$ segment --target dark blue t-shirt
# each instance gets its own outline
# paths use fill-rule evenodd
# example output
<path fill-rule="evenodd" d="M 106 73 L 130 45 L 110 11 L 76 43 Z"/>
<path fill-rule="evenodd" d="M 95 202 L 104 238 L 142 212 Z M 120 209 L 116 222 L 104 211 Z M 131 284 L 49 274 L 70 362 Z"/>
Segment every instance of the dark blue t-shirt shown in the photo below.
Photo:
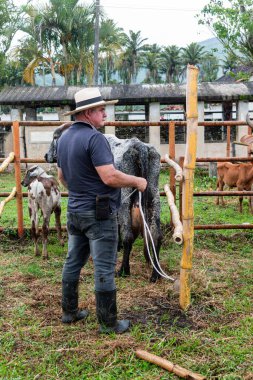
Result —
<path fill-rule="evenodd" d="M 75 122 L 66 130 L 58 140 L 57 155 L 57 161 L 58 167 L 62 170 L 64 178 L 67 183 L 69 192 L 68 205 L 68 211 L 73 212 L 84 212 L 90 210 L 95 210 L 96 198 L 97 195 L 106 195 L 110 196 L 110 207 L 113 212 L 120 206 L 120 189 L 110 187 L 103 183 L 96 170 L 95 167 L 110 164 L 114 164 L 114 159 L 108 142 L 102 133 L 95 128 L 88 124 L 83 122 Z"/>

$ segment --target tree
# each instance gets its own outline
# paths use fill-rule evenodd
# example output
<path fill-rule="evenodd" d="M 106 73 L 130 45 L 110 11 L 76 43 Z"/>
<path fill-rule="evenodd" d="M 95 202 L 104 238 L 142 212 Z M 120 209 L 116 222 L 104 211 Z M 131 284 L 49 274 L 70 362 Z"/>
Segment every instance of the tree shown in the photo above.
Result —
<path fill-rule="evenodd" d="M 0 3 L 0 50 L 2 54 L 5 54 L 8 50 L 15 34 L 19 28 L 20 24 L 19 17 L 19 13 L 18 8 L 14 5 L 12 0 L 1 0 Z"/>
<path fill-rule="evenodd" d="M 100 72 L 102 75 L 104 84 L 108 84 L 110 82 L 113 72 L 115 72 L 118 59 L 118 57 L 122 51 L 124 44 L 126 36 L 122 28 L 117 27 L 115 23 L 112 19 L 106 19 L 102 21 L 100 31 L 100 53 L 101 51 L 100 60 L 101 64 L 100 65 L 101 69 Z"/>
<path fill-rule="evenodd" d="M 43 13 L 42 24 L 43 30 L 50 32 L 55 41 L 58 41 L 61 46 L 63 62 L 62 69 L 65 79 L 65 85 L 68 85 L 69 79 L 69 75 L 73 68 L 73 66 L 70 61 L 70 45 L 74 38 L 73 29 L 75 14 L 79 12 L 80 8 L 78 5 L 78 0 L 50 0 L 49 4 L 45 6 Z"/>
<path fill-rule="evenodd" d="M 6 74 L 10 71 L 8 66 L 9 64 L 6 54 L 11 44 L 13 38 L 15 34 L 19 27 L 20 21 L 18 8 L 14 6 L 14 5 L 12 0 L 1 0 L 0 3 L 0 85 L 3 85 L 5 83 L 5 79 L 7 79 Z M 12 69 L 15 71 L 15 67 L 13 64 Z"/>
<path fill-rule="evenodd" d="M 198 16 L 200 25 L 201 24 L 207 25 L 213 32 L 223 45 L 226 51 L 231 53 L 236 56 L 242 64 L 252 64 L 253 58 L 253 7 L 252 0 L 211 0 L 208 5 L 206 5 Z"/>
<path fill-rule="evenodd" d="M 140 54 L 144 49 L 144 42 L 148 38 L 141 38 L 141 31 L 135 32 L 131 30 L 129 32 L 129 36 L 126 35 L 125 46 L 125 50 L 121 57 L 120 74 L 123 79 L 127 83 L 135 83 L 138 72 L 140 65 Z M 123 71 L 128 70 L 129 74 L 127 77 Z"/>
<path fill-rule="evenodd" d="M 200 81 L 203 82 L 211 82 L 216 80 L 219 68 L 219 62 L 217 57 L 212 53 L 206 53 L 206 54 L 202 59 L 202 61 L 200 69 Z"/>
<path fill-rule="evenodd" d="M 144 81 L 146 83 L 161 83 L 160 69 L 161 63 L 160 61 L 161 47 L 156 44 L 152 44 L 154 45 L 148 45 L 144 46 L 145 50 L 142 54 L 142 62 L 145 67 L 147 70 L 146 77 Z"/>
<path fill-rule="evenodd" d="M 173 82 L 177 84 L 180 80 L 180 76 L 182 65 L 181 57 L 180 52 L 181 54 L 181 49 L 175 45 L 171 45 L 164 48 L 161 54 L 160 62 L 161 66 L 161 70 L 166 76 L 166 82 L 169 83 Z"/>
<path fill-rule="evenodd" d="M 190 44 L 185 48 L 182 48 L 181 51 L 181 57 L 183 65 L 186 66 L 189 64 L 192 65 L 196 65 L 200 64 L 202 60 L 206 53 L 205 52 L 205 48 L 197 43 L 194 42 Z"/>

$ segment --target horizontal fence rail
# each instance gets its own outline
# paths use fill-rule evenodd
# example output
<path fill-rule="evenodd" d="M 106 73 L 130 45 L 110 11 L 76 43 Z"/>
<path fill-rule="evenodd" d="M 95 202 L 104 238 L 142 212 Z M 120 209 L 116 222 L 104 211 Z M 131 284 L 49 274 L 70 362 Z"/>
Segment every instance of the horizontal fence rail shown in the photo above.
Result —
<path fill-rule="evenodd" d="M 151 121 L 116 121 L 106 122 L 106 126 L 126 127 L 129 126 L 169 126 L 169 154 L 170 158 L 175 159 L 175 126 L 186 126 L 188 122 L 184 121 L 169 120 L 167 121 L 159 121 L 155 122 Z M 72 122 L 56 121 L 21 121 L 17 122 L 7 121 L 0 121 L 0 126 L 12 126 L 16 123 L 16 128 L 20 126 L 28 126 L 33 127 L 42 126 L 52 126 L 57 127 L 63 124 L 72 124 Z M 253 191 L 208 191 L 202 192 L 201 191 L 192 193 L 194 197 L 217 196 L 253 196 Z M 253 162 L 253 157 L 201 157 L 196 158 L 196 162 Z M 213 225 L 195 225 L 194 229 L 202 230 L 207 229 L 240 229 L 238 228 L 247 229 L 253 229 L 253 224 L 221 225 L 211 224 Z M 227 127 L 232 126 L 240 126 L 249 125 L 244 121 L 240 120 L 236 121 L 202 121 L 198 122 L 198 126 L 223 126 Z M 14 160 L 14 164 L 17 178 L 21 178 L 16 169 L 22 163 L 28 164 L 37 163 L 46 163 L 45 159 L 33 158 L 20 158 L 18 153 L 18 158 Z M 169 166 L 170 174 L 170 187 L 173 194 L 176 195 L 176 189 L 174 175 L 174 169 Z M 18 194 L 19 200 L 28 196 L 27 192 L 21 192 L 19 183 L 19 189 Z M 0 197 L 7 197 L 10 195 L 9 191 L 0 193 Z M 68 192 L 61 192 L 62 197 L 68 197 Z M 159 196 L 166 196 L 165 192 L 161 191 Z M 5 158 L 0 158 L 0 163 L 4 162 Z M 22 219 L 21 214 L 18 219 Z M 3 227 L 1 227 L 0 231 L 3 231 Z M 16 140 L 16 147 L 18 143 Z M 181 197 L 179 197 L 180 201 L 181 203 Z"/>

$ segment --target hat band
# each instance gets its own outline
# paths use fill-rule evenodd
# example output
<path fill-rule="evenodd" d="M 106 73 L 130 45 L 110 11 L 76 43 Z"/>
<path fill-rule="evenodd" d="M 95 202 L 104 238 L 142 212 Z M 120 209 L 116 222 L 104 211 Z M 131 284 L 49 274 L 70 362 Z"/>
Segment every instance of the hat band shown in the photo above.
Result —
<path fill-rule="evenodd" d="M 103 101 L 103 100 L 101 96 L 93 98 L 83 101 L 79 102 L 76 103 L 76 108 L 82 107 L 88 105 L 99 102 L 99 101 Z"/>

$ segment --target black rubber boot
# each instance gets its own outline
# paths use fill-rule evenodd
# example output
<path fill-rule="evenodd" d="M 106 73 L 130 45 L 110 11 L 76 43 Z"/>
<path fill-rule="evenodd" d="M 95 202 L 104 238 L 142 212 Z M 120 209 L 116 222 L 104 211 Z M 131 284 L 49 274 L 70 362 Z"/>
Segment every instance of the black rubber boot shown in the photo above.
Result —
<path fill-rule="evenodd" d="M 112 333 L 121 334 L 129 330 L 130 326 L 130 320 L 117 320 L 116 292 L 116 290 L 112 291 L 102 292 L 97 291 L 95 292 L 96 298 L 96 309 L 98 321 L 100 325 L 99 332 L 101 333 L 108 334 Z"/>
<path fill-rule="evenodd" d="M 79 320 L 85 319 L 88 315 L 88 311 L 84 310 L 78 310 L 78 281 L 70 282 L 62 281 L 62 308 L 63 312 L 62 319 L 62 323 L 70 323 L 75 322 Z"/>

